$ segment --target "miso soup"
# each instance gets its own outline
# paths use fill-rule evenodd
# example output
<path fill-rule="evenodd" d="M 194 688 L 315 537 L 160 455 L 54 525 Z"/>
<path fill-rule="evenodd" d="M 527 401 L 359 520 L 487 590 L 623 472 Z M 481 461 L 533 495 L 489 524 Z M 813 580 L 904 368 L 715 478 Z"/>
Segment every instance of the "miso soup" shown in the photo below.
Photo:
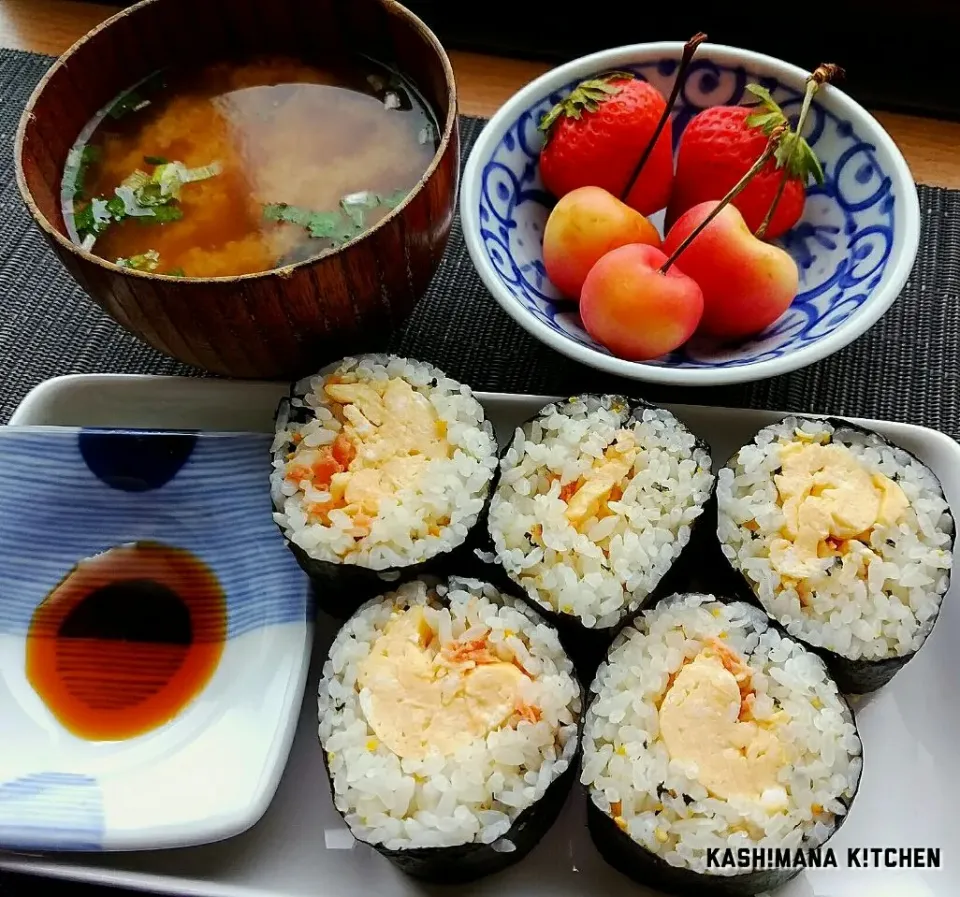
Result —
<path fill-rule="evenodd" d="M 259 272 L 310 258 L 326 249 L 341 245 L 375 224 L 405 198 L 433 160 L 440 138 L 435 118 L 415 89 L 395 72 L 360 56 L 324 68 L 287 58 L 257 59 L 160 72 L 119 96 L 86 127 L 69 155 L 63 181 L 64 216 L 72 240 L 99 256 L 122 266 L 174 276 L 215 277 Z"/>

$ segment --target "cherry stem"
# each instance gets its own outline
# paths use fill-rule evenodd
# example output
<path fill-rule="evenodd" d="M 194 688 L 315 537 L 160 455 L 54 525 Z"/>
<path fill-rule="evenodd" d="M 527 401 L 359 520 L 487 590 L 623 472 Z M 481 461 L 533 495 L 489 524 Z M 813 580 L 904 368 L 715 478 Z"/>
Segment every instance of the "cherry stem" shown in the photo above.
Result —
<path fill-rule="evenodd" d="M 692 230 L 676 248 L 659 269 L 664 275 L 682 253 L 734 198 L 741 193 L 753 178 L 766 164 L 775 152 L 786 130 L 786 126 L 782 125 L 774 129 L 764 150 L 750 168 L 699 225 Z"/>
<path fill-rule="evenodd" d="M 686 78 L 687 70 L 700 44 L 708 39 L 704 32 L 699 32 L 684 44 L 682 55 L 672 89 L 662 114 L 652 135 L 620 196 L 621 201 L 625 202 L 650 157 L 657 142 L 670 117 L 671 112 L 682 89 Z"/>
<path fill-rule="evenodd" d="M 807 79 L 803 101 L 796 128 L 797 141 L 792 148 L 789 159 L 784 162 L 782 175 L 772 202 L 755 235 L 759 239 L 763 238 L 770 224 L 784 192 L 791 175 L 791 164 L 795 156 L 799 151 L 799 145 L 802 138 L 804 125 L 815 94 L 821 86 L 843 71 L 837 66 L 832 64 L 821 64 Z"/>

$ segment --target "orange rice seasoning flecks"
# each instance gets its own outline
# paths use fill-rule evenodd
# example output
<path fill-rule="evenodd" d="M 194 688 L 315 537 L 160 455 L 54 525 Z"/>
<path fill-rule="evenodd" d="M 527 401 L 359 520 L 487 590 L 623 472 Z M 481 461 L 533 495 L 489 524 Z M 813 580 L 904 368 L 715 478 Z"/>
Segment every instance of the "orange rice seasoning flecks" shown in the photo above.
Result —
<path fill-rule="evenodd" d="M 515 707 L 515 711 L 518 721 L 524 721 L 535 724 L 542 719 L 542 712 L 537 706 L 526 703 L 522 701 L 518 701 Z"/>
<path fill-rule="evenodd" d="M 715 637 L 708 639 L 709 647 L 717 656 L 726 670 L 733 675 L 737 682 L 741 693 L 741 709 L 739 718 L 742 720 L 751 717 L 752 704 L 755 698 L 755 691 L 752 684 L 752 673 L 749 667 L 738 654 L 720 639 Z"/>
<path fill-rule="evenodd" d="M 313 451 L 301 453 L 293 459 L 286 472 L 286 478 L 299 485 L 306 479 L 315 489 L 322 490 L 329 488 L 334 475 L 348 469 L 349 465 L 356 455 L 356 448 L 346 434 L 340 433 L 332 445 L 321 447 Z"/>
<path fill-rule="evenodd" d="M 465 642 L 459 640 L 452 642 L 444 648 L 444 655 L 447 661 L 455 664 L 472 662 L 478 665 L 497 663 L 501 660 L 489 648 L 488 638 L 489 632 L 480 637 Z"/>
<path fill-rule="evenodd" d="M 321 491 L 329 491 L 334 476 L 347 470 L 358 453 L 353 441 L 342 431 L 331 445 L 305 450 L 301 448 L 287 465 L 286 479 L 300 487 L 306 481 L 314 489 Z M 311 504 L 307 509 L 311 518 L 325 523 L 329 522 L 328 513 L 332 510 L 344 504 L 342 494 L 337 498 L 332 498 L 326 502 Z M 355 526 L 364 528 L 368 531 L 371 522 L 365 515 L 363 521 L 355 519 Z"/>

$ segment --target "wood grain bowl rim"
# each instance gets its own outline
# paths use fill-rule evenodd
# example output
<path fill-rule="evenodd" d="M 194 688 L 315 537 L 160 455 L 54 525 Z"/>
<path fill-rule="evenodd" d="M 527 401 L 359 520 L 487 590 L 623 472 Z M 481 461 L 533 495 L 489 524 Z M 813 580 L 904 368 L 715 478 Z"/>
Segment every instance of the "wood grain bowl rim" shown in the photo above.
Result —
<path fill-rule="evenodd" d="M 372 0 L 381 5 L 388 14 L 404 20 L 432 46 L 442 66 L 447 92 L 448 109 L 440 141 L 433 158 L 421 177 L 400 203 L 374 225 L 340 246 L 329 248 L 308 259 L 292 264 L 247 274 L 215 277 L 182 277 L 122 267 L 83 249 L 56 229 L 40 210 L 27 184 L 23 166 L 23 153 L 27 126 L 33 114 L 36 103 L 56 73 L 67 66 L 74 55 L 81 47 L 126 17 L 137 14 L 141 9 L 169 0 L 141 0 L 132 6 L 121 10 L 87 32 L 57 58 L 34 88 L 19 120 L 14 143 L 15 177 L 20 194 L 31 215 L 44 232 L 62 247 L 88 263 L 93 263 L 113 273 L 150 280 L 181 283 L 207 283 L 218 284 L 253 281 L 270 277 L 288 278 L 300 269 L 312 266 L 325 259 L 345 251 L 366 240 L 400 216 L 413 199 L 419 194 L 436 171 L 449 150 L 457 124 L 458 112 L 456 80 L 448 54 L 439 40 L 425 22 L 397 0 Z"/>

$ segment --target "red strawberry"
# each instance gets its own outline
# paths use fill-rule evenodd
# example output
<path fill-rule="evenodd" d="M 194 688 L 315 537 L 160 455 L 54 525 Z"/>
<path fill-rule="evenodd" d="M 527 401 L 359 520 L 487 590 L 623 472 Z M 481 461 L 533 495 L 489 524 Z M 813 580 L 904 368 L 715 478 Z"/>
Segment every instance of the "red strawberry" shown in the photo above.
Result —
<path fill-rule="evenodd" d="M 548 135 L 540 156 L 540 173 L 546 189 L 558 198 L 579 187 L 599 186 L 620 197 L 651 138 L 666 107 L 666 100 L 656 88 L 628 73 L 615 72 L 582 83 L 543 117 L 539 127 Z M 673 178 L 671 126 L 669 120 L 661 132 L 651 154 L 625 202 L 645 216 L 664 208 L 668 202 Z"/>
<path fill-rule="evenodd" d="M 667 229 L 688 209 L 705 201 L 719 200 L 737 183 L 763 151 L 774 128 L 788 121 L 767 90 L 757 85 L 749 85 L 747 89 L 762 101 L 758 106 L 720 106 L 706 109 L 691 119 L 682 136 L 678 152 L 676 177 L 666 219 Z M 756 233 L 776 201 L 776 207 L 763 235 L 767 239 L 774 239 L 793 227 L 802 215 L 807 181 L 811 177 L 822 184 L 823 173 L 818 160 L 806 141 L 790 131 L 784 136 L 776 155 L 733 201 L 751 231 Z M 784 164 L 788 170 L 781 196 L 777 199 L 784 173 Z"/>

